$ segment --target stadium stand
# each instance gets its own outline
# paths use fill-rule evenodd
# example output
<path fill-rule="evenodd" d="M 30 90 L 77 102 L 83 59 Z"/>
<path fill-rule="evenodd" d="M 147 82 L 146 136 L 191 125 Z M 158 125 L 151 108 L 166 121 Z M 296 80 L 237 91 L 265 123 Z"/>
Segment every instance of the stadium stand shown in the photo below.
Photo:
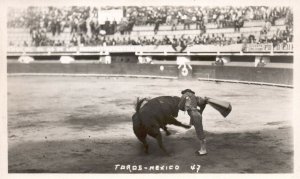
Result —
<path fill-rule="evenodd" d="M 292 40 L 292 14 L 290 9 L 285 7 L 277 7 L 273 8 L 260 6 L 261 7 L 226 7 L 220 8 L 206 7 L 202 8 L 198 7 L 122 7 L 123 18 L 118 21 L 111 22 L 107 20 L 99 24 L 98 17 L 98 9 L 95 7 L 71 7 L 60 8 L 48 7 L 44 8 L 38 7 L 33 7 L 23 10 L 10 9 L 8 17 L 9 41 L 9 46 L 53 46 L 76 45 L 81 44 L 86 46 L 101 45 L 139 45 L 144 38 L 146 45 L 162 44 L 162 40 L 166 36 L 172 41 L 179 38 L 183 35 L 187 38 L 191 38 L 190 41 L 194 41 L 198 38 L 203 39 L 198 43 L 209 44 L 221 38 L 226 41 L 233 41 L 230 43 L 237 43 L 245 38 L 253 37 L 253 42 L 270 41 L 274 35 L 279 42 L 287 38 L 290 43 Z M 112 10 L 111 6 L 105 9 Z M 157 31 L 153 30 L 157 27 Z M 176 31 L 173 27 L 176 26 Z"/>
<path fill-rule="evenodd" d="M 139 75 L 145 75 L 142 71 L 147 71 L 147 75 L 154 73 L 161 75 L 172 75 L 180 73 L 175 65 L 188 63 L 193 65 L 193 70 L 189 74 L 197 78 L 224 78 L 246 81 L 261 81 L 269 83 L 292 85 L 293 53 L 293 13 L 290 7 L 272 7 L 258 6 L 236 7 L 183 7 L 169 6 L 153 7 L 149 6 L 143 7 L 127 6 L 129 7 L 42 7 L 10 8 L 8 12 L 8 48 L 7 55 L 9 59 L 17 57 L 31 57 L 51 61 L 57 60 L 63 56 L 75 58 L 74 64 L 82 63 L 79 59 L 91 59 L 98 60 L 98 63 L 120 63 L 111 67 L 118 74 L 130 71 Z M 35 68 L 26 66 L 10 61 L 7 72 L 35 72 Z M 35 60 L 30 62 L 41 72 L 50 70 L 50 64 L 42 64 Z M 156 69 L 157 65 L 166 65 L 173 70 L 161 72 Z M 136 63 L 150 63 L 156 66 L 132 66 L 123 62 Z M 88 69 L 95 69 L 92 63 L 80 70 L 85 73 L 91 73 Z M 74 72 L 66 67 L 54 66 L 63 71 Z M 96 73 L 103 73 L 104 67 L 97 66 Z M 261 70 L 251 69 L 254 67 L 264 67 L 269 69 Z M 275 71 L 284 75 L 274 75 Z M 262 65 L 257 65 L 259 61 L 263 61 Z M 218 68 L 223 65 L 227 68 Z M 265 77 L 259 78 L 264 73 Z M 243 73 L 247 69 L 247 74 Z M 222 63 L 218 63 L 221 59 Z"/>

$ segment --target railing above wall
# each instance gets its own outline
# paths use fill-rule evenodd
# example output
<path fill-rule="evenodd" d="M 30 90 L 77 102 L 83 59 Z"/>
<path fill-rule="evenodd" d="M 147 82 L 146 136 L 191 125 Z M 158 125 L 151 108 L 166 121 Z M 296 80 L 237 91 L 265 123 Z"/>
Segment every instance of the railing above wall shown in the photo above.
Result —
<path fill-rule="evenodd" d="M 271 52 L 273 47 L 273 45 L 271 44 L 247 44 L 245 47 L 244 52 Z"/>
<path fill-rule="evenodd" d="M 279 44 L 274 47 L 272 43 L 268 43 L 270 44 L 247 44 L 245 48 L 244 52 L 263 52 L 274 53 L 278 52 L 293 53 L 293 45 L 292 43 L 288 43 L 282 44 L 284 43 Z"/>
<path fill-rule="evenodd" d="M 291 43 L 288 43 L 284 44 L 280 44 L 274 47 L 273 50 L 275 52 L 291 52 L 292 54 L 293 50 L 293 44 Z"/>
<path fill-rule="evenodd" d="M 287 43 L 285 44 L 280 44 L 274 47 L 273 48 L 273 44 L 233 44 L 224 46 L 216 45 L 197 45 L 189 46 L 184 50 L 176 50 L 170 45 L 161 45 L 157 46 L 153 45 L 145 46 L 132 46 L 128 45 L 120 46 L 87 46 L 65 47 L 8 47 L 7 56 L 18 56 L 22 55 L 39 56 L 68 55 L 74 55 L 72 56 L 81 55 L 106 55 L 116 53 L 134 53 L 137 55 L 151 55 L 153 56 L 158 55 L 162 55 L 166 56 L 171 55 L 188 55 L 186 56 L 196 55 L 253 55 L 253 56 L 262 54 L 271 56 L 276 55 L 293 55 L 293 43 Z"/>

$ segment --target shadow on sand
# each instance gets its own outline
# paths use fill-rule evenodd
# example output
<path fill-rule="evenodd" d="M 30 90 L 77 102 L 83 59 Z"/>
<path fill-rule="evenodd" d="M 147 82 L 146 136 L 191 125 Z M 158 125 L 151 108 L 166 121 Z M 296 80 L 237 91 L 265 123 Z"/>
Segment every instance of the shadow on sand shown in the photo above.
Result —
<path fill-rule="evenodd" d="M 195 173 L 191 168 L 192 164 L 197 164 L 201 165 L 200 173 L 289 173 L 293 172 L 293 155 L 292 130 L 290 127 L 271 129 L 260 131 L 244 133 L 207 133 L 207 143 L 209 155 L 201 157 L 197 156 L 193 153 L 198 149 L 198 142 L 196 138 L 194 130 L 189 130 L 185 133 L 168 136 L 163 135 L 163 141 L 167 149 L 172 154 L 166 157 L 156 144 L 155 139 L 147 138 L 150 146 L 148 155 L 144 154 L 141 145 L 136 138 L 103 140 L 95 138 L 71 140 L 28 142 L 24 142 L 13 147 L 9 148 L 9 155 L 8 157 L 10 173 L 130 173 L 129 170 L 115 170 L 115 165 L 141 165 L 145 166 L 158 165 L 162 166 L 175 165 L 180 165 L 179 170 L 154 170 L 131 171 L 134 173 Z M 283 137 L 273 138 L 274 134 L 281 136 Z M 289 141 L 284 139 L 289 137 Z"/>

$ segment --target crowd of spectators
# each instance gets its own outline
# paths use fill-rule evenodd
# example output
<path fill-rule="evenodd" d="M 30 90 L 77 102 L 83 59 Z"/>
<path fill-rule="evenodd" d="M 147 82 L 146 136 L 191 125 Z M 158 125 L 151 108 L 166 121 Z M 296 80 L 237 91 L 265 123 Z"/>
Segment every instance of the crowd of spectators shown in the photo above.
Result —
<path fill-rule="evenodd" d="M 254 43 L 258 44 L 269 43 L 273 43 L 274 47 L 281 43 L 285 43 L 292 42 L 293 38 L 292 28 L 286 25 L 286 29 L 282 30 L 278 29 L 273 36 L 268 36 L 267 32 L 262 29 L 259 36 L 256 36 L 252 34 L 246 36 L 242 32 L 237 38 L 227 37 L 223 34 L 201 34 L 193 36 L 185 35 L 177 36 L 167 36 L 167 35 L 162 38 L 158 38 L 154 36 L 149 36 L 139 37 L 134 39 L 129 37 L 121 37 L 123 36 L 115 37 L 113 36 L 111 37 L 99 35 L 98 36 L 92 35 L 90 36 L 86 34 L 78 34 L 80 35 L 73 34 L 69 43 L 64 43 L 66 42 L 46 40 L 47 44 L 41 44 L 40 46 L 58 46 L 105 46 L 128 45 L 157 45 L 155 46 L 164 45 L 171 45 L 174 47 L 180 46 L 183 49 L 188 46 L 203 44 L 208 45 L 208 44 L 222 46 L 233 44 L 237 44 Z"/>
<path fill-rule="evenodd" d="M 105 32 L 105 34 L 113 34 L 115 30 L 117 24 L 115 21 L 111 23 L 107 21 L 103 24 L 98 24 L 98 9 L 94 7 L 82 7 L 75 6 L 71 7 L 30 7 L 26 9 L 18 9 L 10 8 L 8 12 L 8 28 L 24 28 L 29 29 L 30 34 L 32 39 L 32 46 L 43 46 L 46 44 L 50 45 L 56 43 L 51 38 L 59 35 L 64 32 L 66 28 L 69 28 L 70 33 L 78 36 L 81 34 L 87 34 L 89 30 L 91 35 L 98 35 L 103 29 Z M 47 37 L 47 32 L 51 33 L 53 37 Z"/>
<path fill-rule="evenodd" d="M 188 35 L 181 35 L 180 37 L 172 36 L 165 36 L 162 38 L 158 38 L 154 36 L 149 36 L 139 37 L 135 39 L 128 37 L 111 37 L 100 35 L 90 35 L 81 33 L 78 35 L 73 33 L 69 42 L 62 41 L 58 40 L 53 40 L 47 37 L 45 32 L 39 33 L 35 31 L 33 33 L 32 39 L 35 44 L 32 46 L 105 46 L 128 45 L 166 45 L 179 46 L 183 47 L 202 44 L 207 45 L 209 44 L 223 46 L 233 44 L 255 43 L 258 44 L 268 43 L 272 43 L 274 47 L 281 43 L 287 43 L 293 41 L 293 29 L 286 25 L 286 29 L 283 30 L 277 29 L 276 33 L 273 34 L 273 36 L 269 36 L 267 31 L 263 28 L 261 29 L 259 37 L 252 34 L 247 36 L 242 33 L 237 38 L 227 37 L 223 34 L 201 34 L 192 36 Z M 24 42 L 21 46 L 30 46 L 29 42 Z"/>
<path fill-rule="evenodd" d="M 292 23 L 292 20 L 288 18 L 290 18 L 292 14 L 291 9 L 287 7 L 275 7 L 257 6 L 235 7 L 228 6 L 224 7 L 198 7 L 165 6 L 161 7 L 127 7 L 125 13 L 127 18 L 135 19 L 137 25 L 157 24 L 155 23 L 159 22 L 162 24 L 166 24 L 171 25 L 173 30 L 175 30 L 178 24 L 183 24 L 185 29 L 190 29 L 190 24 L 196 24 L 197 29 L 203 24 L 212 23 L 216 23 L 218 28 L 229 27 L 233 27 L 238 28 L 242 27 L 244 21 L 261 20 L 266 20 L 270 21 L 273 26 L 276 20 L 282 18 L 286 18 L 287 23 Z"/>
<path fill-rule="evenodd" d="M 291 42 L 293 37 L 292 33 L 293 25 L 293 15 L 291 9 L 287 7 L 272 7 L 258 6 L 236 7 L 179 7 L 173 6 L 151 7 L 136 7 L 130 6 L 128 7 L 123 7 L 124 18 L 118 22 L 115 21 L 111 22 L 107 20 L 104 24 L 99 24 L 98 19 L 98 8 L 94 7 L 30 7 L 26 9 L 9 9 L 8 20 L 8 28 L 16 28 L 20 27 L 29 29 L 32 42 L 24 42 L 23 46 L 60 46 L 68 44 L 72 46 L 81 45 L 91 45 L 89 46 L 100 45 L 106 46 L 113 45 L 164 45 L 168 44 L 176 46 L 186 46 L 194 44 L 210 44 L 223 45 L 237 43 L 272 43 L 275 45 L 282 42 Z M 196 24 L 196 29 L 200 30 L 199 35 L 195 36 L 182 36 L 178 38 L 165 36 L 163 39 L 158 39 L 154 36 L 141 38 L 134 40 L 129 37 L 120 38 L 106 37 L 105 35 L 113 34 L 118 31 L 122 34 L 130 34 L 134 25 L 153 25 L 155 35 L 159 30 L 160 24 L 166 24 L 171 26 L 171 30 L 177 30 L 177 25 L 182 24 L 185 29 L 190 29 L 190 24 Z M 265 24 L 260 33 L 259 39 L 252 35 L 246 37 L 242 34 L 236 39 L 228 38 L 223 34 L 218 35 L 212 34 L 206 34 L 206 23 L 216 23 L 218 28 L 233 27 L 238 33 L 245 21 L 251 21 L 253 20 L 264 20 Z M 275 20 L 284 18 L 287 28 L 284 30 L 278 30 L 271 39 L 267 36 L 271 26 L 275 25 Z M 68 43 L 57 40 L 52 40 L 54 36 L 59 36 L 66 28 L 70 28 L 71 38 Z M 47 32 L 51 32 L 51 36 L 47 37 Z"/>

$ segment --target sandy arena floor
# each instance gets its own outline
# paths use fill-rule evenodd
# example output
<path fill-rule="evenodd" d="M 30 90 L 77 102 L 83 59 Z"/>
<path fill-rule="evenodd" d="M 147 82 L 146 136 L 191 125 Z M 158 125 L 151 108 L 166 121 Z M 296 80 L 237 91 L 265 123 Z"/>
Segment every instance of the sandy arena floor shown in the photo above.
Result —
<path fill-rule="evenodd" d="M 201 167 L 197 172 L 206 173 L 289 173 L 293 172 L 293 140 L 292 117 L 292 89 L 273 87 L 238 84 L 191 81 L 123 78 L 73 77 L 8 77 L 8 108 L 9 172 L 14 173 L 53 173 L 151 173 L 195 173 Z M 171 156 L 165 156 L 154 139 L 148 138 L 150 148 L 148 156 L 143 153 L 142 146 L 136 138 L 132 130 L 131 116 L 134 112 L 133 105 L 137 97 L 154 97 L 162 95 L 180 95 L 180 90 L 191 87 L 199 96 L 207 96 L 231 102 L 233 107 L 231 114 L 225 119 L 215 110 L 208 105 L 204 112 L 204 127 L 206 132 L 209 155 L 200 158 L 194 154 L 199 145 L 194 128 L 188 130 L 174 126 L 168 126 L 173 135 L 167 137 L 163 132 L 163 141 L 167 149 L 171 152 Z M 189 118 L 188 114 L 180 113 L 178 120 L 188 124 Z"/>

